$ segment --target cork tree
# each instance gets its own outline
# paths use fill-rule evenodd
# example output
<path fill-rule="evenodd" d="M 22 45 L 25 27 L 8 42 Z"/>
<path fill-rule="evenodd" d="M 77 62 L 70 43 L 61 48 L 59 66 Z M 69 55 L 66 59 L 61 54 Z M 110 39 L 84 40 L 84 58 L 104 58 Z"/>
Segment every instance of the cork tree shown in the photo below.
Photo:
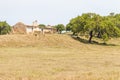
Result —
<path fill-rule="evenodd" d="M 10 33 L 11 29 L 10 25 L 5 21 L 1 21 L 0 24 L 0 35 L 6 34 Z"/>
<path fill-rule="evenodd" d="M 104 42 L 104 43 L 110 39 L 111 38 L 115 37 L 119 37 L 120 35 L 120 20 L 116 17 L 113 15 L 105 16 L 101 16 L 97 14 L 93 13 L 85 13 L 80 16 L 78 16 L 74 18 L 72 18 L 68 24 L 69 25 L 71 26 L 71 30 L 73 33 L 78 35 L 81 34 L 85 36 L 87 35 L 89 37 L 88 42 L 90 43 L 92 42 L 92 38 L 95 37 L 103 40 Z"/>

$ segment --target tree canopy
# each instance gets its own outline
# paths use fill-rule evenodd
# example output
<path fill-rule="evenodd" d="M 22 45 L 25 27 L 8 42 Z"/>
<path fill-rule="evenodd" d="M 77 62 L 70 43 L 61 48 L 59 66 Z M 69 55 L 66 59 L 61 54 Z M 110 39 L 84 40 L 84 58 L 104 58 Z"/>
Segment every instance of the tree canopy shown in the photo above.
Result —
<path fill-rule="evenodd" d="M 80 16 L 78 16 L 76 17 L 71 19 L 69 23 L 67 24 L 67 28 L 71 29 L 71 30 L 75 36 L 75 34 L 77 35 L 82 34 L 80 35 L 87 36 L 85 35 L 89 36 L 89 40 L 87 40 L 91 43 L 93 37 L 96 37 L 101 39 L 105 42 L 111 38 L 114 37 L 119 37 L 120 35 L 120 14 L 109 13 L 111 14 L 107 16 L 100 16 L 99 14 L 93 13 L 85 13 Z"/>
<path fill-rule="evenodd" d="M 56 31 L 61 34 L 62 31 L 65 30 L 65 26 L 63 24 L 59 24 L 54 27 L 58 30 Z"/>
<path fill-rule="evenodd" d="M 39 24 L 39 28 L 45 28 L 47 26 L 44 24 Z"/>
<path fill-rule="evenodd" d="M 10 33 L 11 29 L 10 25 L 5 21 L 1 21 L 0 24 L 0 35 Z"/>

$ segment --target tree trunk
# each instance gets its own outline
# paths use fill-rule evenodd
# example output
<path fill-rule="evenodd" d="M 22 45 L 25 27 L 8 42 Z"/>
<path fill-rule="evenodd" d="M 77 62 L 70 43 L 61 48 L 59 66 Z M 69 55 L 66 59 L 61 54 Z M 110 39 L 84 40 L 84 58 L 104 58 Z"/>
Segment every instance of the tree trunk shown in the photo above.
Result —
<path fill-rule="evenodd" d="M 97 38 L 101 38 L 101 35 L 99 31 L 97 37 Z"/>
<path fill-rule="evenodd" d="M 1 27 L 0 28 L 0 35 L 2 35 L 2 30 L 4 30 L 5 26 Z"/>
<path fill-rule="evenodd" d="M 90 31 L 89 35 L 90 35 L 89 42 L 90 44 L 93 36 L 93 31 Z"/>
<path fill-rule="evenodd" d="M 60 35 L 62 32 L 63 31 L 59 31 Z"/>
<path fill-rule="evenodd" d="M 73 35 L 75 35 L 75 32 L 73 32 Z"/>
<path fill-rule="evenodd" d="M 1 31 L 2 31 L 0 26 L 0 34 L 1 36 Z"/>

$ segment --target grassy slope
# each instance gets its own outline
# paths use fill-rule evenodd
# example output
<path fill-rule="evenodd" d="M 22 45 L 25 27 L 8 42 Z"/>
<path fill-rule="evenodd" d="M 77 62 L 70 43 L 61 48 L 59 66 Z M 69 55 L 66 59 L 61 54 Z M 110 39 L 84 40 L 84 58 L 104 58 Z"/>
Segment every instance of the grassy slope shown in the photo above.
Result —
<path fill-rule="evenodd" d="M 47 35 L 39 37 L 40 38 L 36 37 L 24 35 L 10 35 L 0 36 L 0 47 L 1 45 L 0 52 L 0 79 L 5 80 L 119 80 L 120 78 L 120 62 L 119 64 L 120 58 L 120 51 L 119 46 L 104 46 L 98 45 L 84 44 L 71 38 L 70 36 L 64 35 L 60 35 L 54 34 L 56 35 Z M 116 42 L 113 40 L 111 41 L 117 44 L 120 42 L 118 41 Z"/>
<path fill-rule="evenodd" d="M 0 36 L 0 46 L 3 47 L 31 47 L 29 46 L 34 47 L 34 46 L 37 47 L 35 46 L 43 47 L 47 47 L 45 46 L 50 47 L 56 47 L 54 46 L 59 47 L 67 47 L 76 46 L 74 45 L 79 46 L 81 46 L 76 44 L 80 44 L 80 43 L 74 40 L 69 36 L 65 35 L 51 34 L 53 35 L 44 35 L 46 36 L 41 35 L 36 37 L 31 35 L 4 35 Z"/>

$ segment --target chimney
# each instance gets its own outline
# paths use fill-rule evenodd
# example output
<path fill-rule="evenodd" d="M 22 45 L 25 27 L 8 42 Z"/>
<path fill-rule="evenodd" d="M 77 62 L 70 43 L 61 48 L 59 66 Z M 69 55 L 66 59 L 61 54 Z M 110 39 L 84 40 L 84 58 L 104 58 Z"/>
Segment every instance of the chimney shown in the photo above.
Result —
<path fill-rule="evenodd" d="M 33 26 L 38 26 L 38 23 L 36 19 L 33 23 Z"/>

